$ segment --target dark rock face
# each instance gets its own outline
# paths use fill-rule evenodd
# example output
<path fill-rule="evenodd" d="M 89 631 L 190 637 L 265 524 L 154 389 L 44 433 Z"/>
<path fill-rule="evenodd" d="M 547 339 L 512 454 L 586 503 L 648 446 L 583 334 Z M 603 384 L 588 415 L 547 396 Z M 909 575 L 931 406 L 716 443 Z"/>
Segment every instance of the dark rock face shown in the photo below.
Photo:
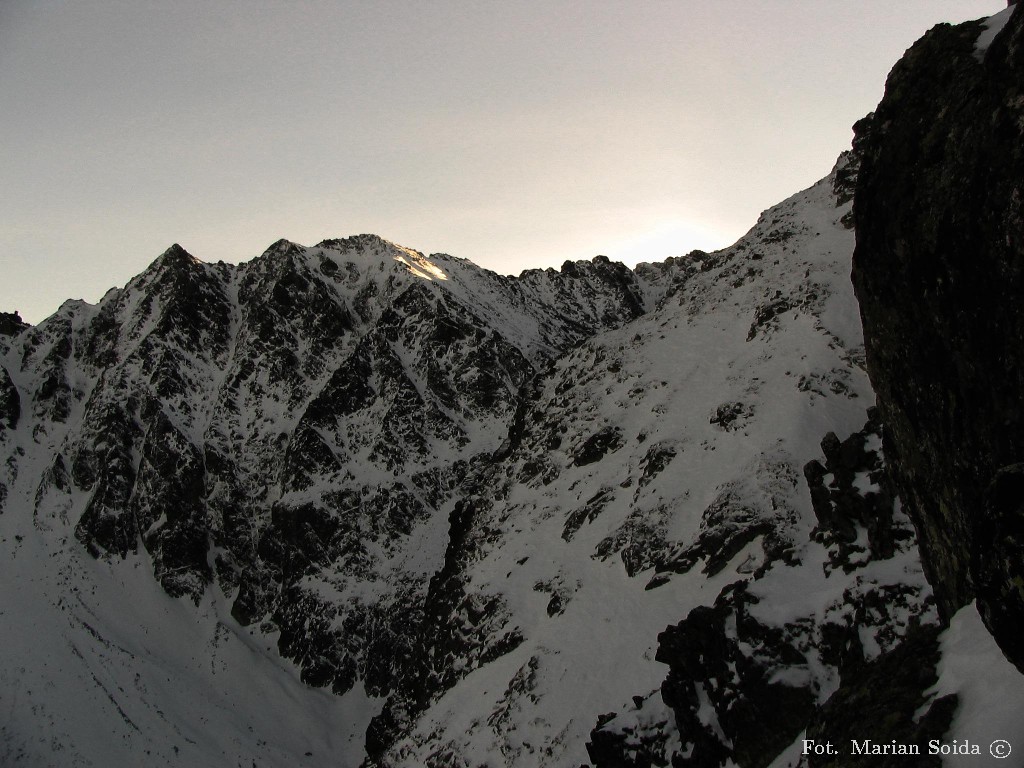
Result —
<path fill-rule="evenodd" d="M 605 427 L 587 438 L 575 455 L 574 462 L 576 466 L 585 466 L 601 460 L 606 454 L 621 447 L 624 442 L 621 429 L 617 427 Z"/>
<path fill-rule="evenodd" d="M 20 395 L 6 368 L 0 367 L 0 429 L 16 429 L 21 411 Z"/>
<path fill-rule="evenodd" d="M 19 313 L 16 311 L 12 313 L 0 312 L 0 336 L 10 337 L 16 335 L 30 326 L 24 322 Z"/>
<path fill-rule="evenodd" d="M 881 454 L 882 442 L 882 428 L 877 416 L 877 410 L 873 408 L 869 410 L 869 421 L 864 430 L 854 433 L 842 442 L 833 432 L 826 435 L 821 445 L 826 461 L 813 460 L 804 467 L 804 475 L 810 489 L 812 502 L 819 525 L 816 534 L 823 542 L 837 544 L 838 560 L 831 565 L 850 569 L 851 558 L 863 556 L 866 547 L 857 544 L 859 527 L 866 529 L 870 556 L 877 558 L 889 558 L 894 554 L 897 539 L 910 537 L 907 531 L 893 531 L 891 513 L 893 498 Z"/>
<path fill-rule="evenodd" d="M 142 536 L 143 543 L 154 559 L 155 575 L 167 593 L 174 597 L 191 596 L 197 600 L 212 577 L 207 561 L 209 526 L 205 504 L 205 478 L 202 453 L 162 413 L 156 412 L 141 450 L 142 456 L 129 509 Z"/>
<path fill-rule="evenodd" d="M 473 535 L 481 509 L 488 504 L 482 498 L 458 500 L 449 517 L 448 541 L 442 567 L 431 577 L 415 632 L 406 634 L 412 638 L 408 652 L 396 660 L 391 681 L 392 694 L 379 714 L 370 721 L 366 736 L 367 766 L 388 765 L 383 755 L 436 698 L 470 672 L 511 652 L 523 641 L 521 631 L 513 623 L 503 595 L 473 592 L 465 582 L 463 571 L 477 544 Z"/>
<path fill-rule="evenodd" d="M 985 511 L 985 493 L 1001 469 L 1024 460 L 1024 301 L 1024 90 L 1024 14 L 1018 8 L 982 58 L 973 50 L 981 24 L 939 25 L 912 47 L 890 75 L 884 97 L 872 119 L 860 125 L 863 159 L 855 200 L 857 240 L 853 276 L 864 324 L 868 368 L 887 430 L 886 448 L 898 490 L 918 528 L 925 563 L 945 618 L 975 597 L 1005 651 L 1024 670 L 1017 638 L 1008 637 L 997 618 L 1004 600 L 1019 605 L 1023 597 L 1015 574 L 1001 570 L 1020 557 L 1005 557 L 1020 513 L 997 501 Z M 1000 555 L 994 563 L 988 550 L 996 539 Z"/>
<path fill-rule="evenodd" d="M 765 626 L 750 617 L 746 607 L 752 601 L 740 584 L 735 590 L 724 592 L 713 608 L 696 608 L 684 621 L 660 634 L 657 660 L 669 665 L 671 671 L 660 689 L 664 701 L 675 712 L 677 725 L 694 743 L 691 759 L 693 765 L 720 765 L 724 757 L 731 757 L 738 765 L 762 768 L 794 739 L 813 710 L 816 698 L 813 690 L 774 682 L 770 680 L 779 665 L 805 664 L 804 656 L 788 642 L 786 633 Z M 727 744 L 707 725 L 700 721 L 701 708 L 699 686 L 716 711 Z M 727 630 L 726 621 L 732 619 L 734 630 Z M 750 646 L 751 652 L 740 651 L 745 646 Z"/>
<path fill-rule="evenodd" d="M 123 557 L 130 551 L 136 551 L 140 527 L 131 512 L 129 503 L 135 478 L 133 451 L 142 439 L 135 419 L 136 403 L 132 402 L 122 407 L 116 404 L 109 404 L 91 411 L 87 434 L 103 435 L 101 440 L 85 440 L 83 446 L 71 462 L 71 480 L 79 488 L 93 492 L 75 528 L 75 535 L 95 557 L 105 553 Z"/>
<path fill-rule="evenodd" d="M 983 513 L 976 527 L 972 566 L 979 598 L 979 608 L 986 624 L 1000 641 L 1000 646 L 1017 667 L 1024 672 L 1024 641 L 1020 629 L 1024 624 L 1024 561 L 1020 554 L 1024 551 L 1024 464 L 1016 464 L 999 470 L 986 492 Z"/>
<path fill-rule="evenodd" d="M 937 630 L 929 618 L 931 598 L 922 588 L 871 582 L 867 567 L 914 550 L 915 541 L 907 519 L 895 512 L 893 496 L 868 479 L 881 480 L 885 469 L 876 414 L 872 411 L 864 428 L 841 441 L 831 432 L 821 443 L 826 462 L 810 461 L 804 471 L 819 523 L 811 537 L 826 548 L 823 566 L 806 564 L 780 547 L 766 547 L 770 559 L 748 580 L 724 587 L 713 606 L 700 607 L 659 635 L 656 659 L 670 669 L 658 693 L 636 699 L 638 713 L 610 713 L 601 717 L 586 748 L 597 768 L 648 766 L 718 767 L 730 761 L 743 768 L 764 768 L 799 736 L 845 744 L 855 736 L 904 743 L 939 738 L 947 731 L 957 702 L 949 698 L 934 702 L 922 720 L 914 716 L 927 702 L 925 692 L 936 681 Z M 849 579 L 841 598 L 821 612 L 777 618 L 760 596 L 772 589 L 763 585 L 781 572 L 804 573 L 808 586 L 820 579 L 822 566 L 827 579 Z M 673 564 L 672 570 L 686 569 L 705 556 L 707 573 L 723 566 L 713 537 L 704 537 Z M 747 529 L 734 524 L 719 529 L 717 540 Z M 837 677 L 836 690 L 823 702 L 822 691 Z M 770 524 L 760 520 L 756 535 L 770 531 Z M 673 730 L 683 748 L 670 748 Z M 657 706 L 659 695 L 673 722 Z M 726 549 L 730 558 L 740 547 Z"/>
<path fill-rule="evenodd" d="M 902 644 L 871 662 L 855 664 L 844 678 L 843 685 L 812 718 L 807 728 L 806 737 L 820 744 L 828 742 L 841 746 L 839 756 L 810 754 L 807 761 L 811 768 L 867 768 L 871 766 L 942 766 L 939 755 L 928 755 L 925 746 L 931 740 L 942 740 L 950 725 L 958 703 L 955 694 L 931 700 L 926 692 L 937 681 L 936 666 L 939 659 L 937 626 L 913 627 Z M 900 756 L 857 755 L 849 744 L 869 740 L 877 744 L 914 744 L 925 754 L 912 757 Z"/>

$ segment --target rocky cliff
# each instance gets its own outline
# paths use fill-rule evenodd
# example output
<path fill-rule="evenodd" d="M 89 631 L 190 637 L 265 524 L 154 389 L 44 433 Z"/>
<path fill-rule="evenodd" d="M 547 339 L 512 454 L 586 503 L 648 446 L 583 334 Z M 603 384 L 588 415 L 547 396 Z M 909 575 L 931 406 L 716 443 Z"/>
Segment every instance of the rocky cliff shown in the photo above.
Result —
<path fill-rule="evenodd" d="M 983 616 L 1009 657 L 1024 670 L 1024 649 L 1019 630 L 1024 624 L 1024 571 L 1020 555 L 1024 528 L 1021 494 L 1024 453 L 1022 394 L 1024 390 L 1024 279 L 1024 12 L 1010 8 L 991 21 L 933 28 L 894 68 L 876 113 L 858 126 L 864 157 L 855 202 L 857 238 L 853 275 L 864 323 L 868 367 L 886 429 L 886 446 L 899 493 L 920 534 L 925 566 L 945 618 L 976 597 Z"/>

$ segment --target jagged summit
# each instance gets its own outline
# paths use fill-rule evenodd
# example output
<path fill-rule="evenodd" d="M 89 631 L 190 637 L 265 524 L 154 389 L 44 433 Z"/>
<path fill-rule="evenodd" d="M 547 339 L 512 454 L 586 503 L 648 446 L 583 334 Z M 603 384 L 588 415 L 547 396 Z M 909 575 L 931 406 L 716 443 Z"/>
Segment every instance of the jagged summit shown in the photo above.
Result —
<path fill-rule="evenodd" d="M 163 252 L 147 266 L 138 277 L 153 276 L 168 272 L 173 273 L 183 270 L 187 270 L 203 263 L 178 244 L 174 243 Z"/>
<path fill-rule="evenodd" d="M 178 244 L 174 242 L 157 260 L 165 260 L 169 262 L 181 261 L 184 262 L 193 262 L 197 261 L 194 257 Z"/>
<path fill-rule="evenodd" d="M 3 354 L 9 347 L 13 338 L 27 329 L 32 327 L 22 319 L 17 310 L 11 313 L 0 312 L 0 354 Z"/>
<path fill-rule="evenodd" d="M 364 233 L 343 238 L 327 239 L 318 243 L 316 247 L 328 248 L 341 251 L 346 251 L 372 249 L 382 253 L 390 249 L 409 250 L 402 246 L 379 235 L 370 233 Z"/>
<path fill-rule="evenodd" d="M 14 336 L 31 326 L 23 320 L 17 310 L 11 313 L 5 312 L 0 312 L 0 336 Z"/>

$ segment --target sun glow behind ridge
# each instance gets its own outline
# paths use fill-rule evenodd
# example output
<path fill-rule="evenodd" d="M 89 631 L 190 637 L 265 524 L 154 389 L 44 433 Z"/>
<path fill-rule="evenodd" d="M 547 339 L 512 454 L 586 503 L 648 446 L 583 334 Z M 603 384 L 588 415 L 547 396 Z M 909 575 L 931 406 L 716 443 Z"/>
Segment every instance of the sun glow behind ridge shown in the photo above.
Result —
<path fill-rule="evenodd" d="M 710 229 L 679 219 L 665 221 L 644 230 L 635 236 L 625 237 L 605 246 L 604 253 L 611 259 L 622 262 L 631 267 L 642 262 L 661 261 L 672 256 L 681 256 L 694 250 L 712 251 L 726 247 L 735 239 Z"/>

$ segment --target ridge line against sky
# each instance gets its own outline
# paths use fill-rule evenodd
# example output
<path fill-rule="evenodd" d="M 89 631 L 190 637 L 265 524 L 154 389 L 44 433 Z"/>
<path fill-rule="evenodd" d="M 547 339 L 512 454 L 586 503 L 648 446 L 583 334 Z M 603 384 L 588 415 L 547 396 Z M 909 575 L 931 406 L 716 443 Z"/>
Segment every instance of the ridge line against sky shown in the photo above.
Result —
<path fill-rule="evenodd" d="M 985 17 L 1006 7 L 1000 0 L 866 0 L 855 4 L 810 0 L 764 1 L 589 2 L 281 3 L 114 0 L 90 2 L 9 0 L 0 6 L 0 132 L 5 157 L 0 163 L 0 308 L 37 323 L 70 297 L 96 302 L 108 288 L 123 285 L 175 241 L 204 261 L 251 259 L 280 237 L 305 244 L 369 231 L 424 253 L 443 251 L 505 274 L 604 254 L 631 264 L 734 243 L 764 210 L 826 175 L 851 138 L 851 125 L 878 104 L 889 68 L 933 24 Z"/>

